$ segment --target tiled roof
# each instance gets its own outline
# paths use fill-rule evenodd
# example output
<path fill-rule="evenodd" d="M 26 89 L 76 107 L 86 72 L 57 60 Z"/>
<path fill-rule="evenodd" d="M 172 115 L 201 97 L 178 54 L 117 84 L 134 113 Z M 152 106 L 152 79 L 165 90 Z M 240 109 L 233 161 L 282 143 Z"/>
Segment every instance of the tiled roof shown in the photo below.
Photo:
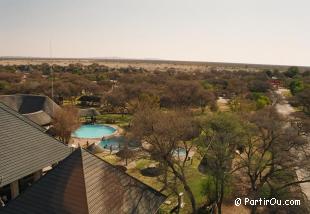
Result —
<path fill-rule="evenodd" d="M 110 164 L 102 160 L 85 150 L 79 148 L 44 176 L 35 184 L 14 200 L 10 201 L 7 206 L 0 210 L 1 214 L 59 214 L 65 213 L 80 214 L 102 214 L 106 213 L 113 214 L 132 213 L 143 214 L 150 214 L 155 213 L 167 197 Z"/>
<path fill-rule="evenodd" d="M 0 187 L 4 186 L 23 177 L 28 175 L 62 160 L 71 153 L 71 149 L 45 133 L 44 134 L 45 129 L 44 129 L 24 116 L 21 115 L 7 106 L 0 102 Z"/>

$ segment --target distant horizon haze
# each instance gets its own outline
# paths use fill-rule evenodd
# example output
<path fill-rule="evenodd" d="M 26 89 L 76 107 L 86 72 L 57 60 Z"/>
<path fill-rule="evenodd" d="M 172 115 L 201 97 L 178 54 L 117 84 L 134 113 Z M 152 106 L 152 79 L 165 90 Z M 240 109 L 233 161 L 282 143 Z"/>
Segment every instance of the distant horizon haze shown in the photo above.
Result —
<path fill-rule="evenodd" d="M 309 11 L 310 1 L 306 0 L 250 0 L 221 0 L 217 1 L 205 0 L 188 1 L 184 0 L 159 0 L 155 1 L 139 0 L 91 0 L 87 1 L 79 0 L 0 0 L 0 56 L 56 58 L 118 58 L 123 59 L 210 62 L 274 65 L 310 66 L 310 15 Z"/>
<path fill-rule="evenodd" d="M 44 57 L 22 56 L 0 56 L 0 60 L 25 60 L 29 59 L 34 60 L 73 60 L 71 61 L 78 60 L 94 60 L 94 63 L 96 60 L 101 61 L 99 60 L 116 61 L 146 61 L 163 62 L 174 63 L 172 62 L 181 63 L 204 63 L 209 64 L 207 63 L 214 64 L 231 64 L 250 65 L 274 66 L 295 67 L 300 67 L 309 68 L 310 70 L 310 65 L 305 65 L 283 64 L 272 64 L 262 63 L 240 62 L 218 61 L 208 61 L 186 60 L 165 59 L 153 58 L 133 58 L 111 57 L 60 57 L 48 57 L 50 56 Z"/>

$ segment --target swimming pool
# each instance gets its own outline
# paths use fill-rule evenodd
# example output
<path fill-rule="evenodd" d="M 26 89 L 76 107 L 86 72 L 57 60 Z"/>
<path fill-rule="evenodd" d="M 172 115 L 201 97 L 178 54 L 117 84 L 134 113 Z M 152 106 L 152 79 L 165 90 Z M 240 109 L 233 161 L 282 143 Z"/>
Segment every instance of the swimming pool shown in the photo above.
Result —
<path fill-rule="evenodd" d="M 173 151 L 173 155 L 175 156 L 179 156 L 182 157 L 186 156 L 186 150 L 183 148 L 180 147 L 178 148 L 177 149 Z"/>
<path fill-rule="evenodd" d="M 102 140 L 98 145 L 103 148 L 106 149 L 110 150 L 112 148 L 113 151 L 118 151 L 123 147 L 126 142 L 128 143 L 128 147 L 132 149 L 138 148 L 139 146 L 134 142 L 126 140 L 126 138 L 122 136 L 118 137 L 114 137 L 109 139 Z"/>
<path fill-rule="evenodd" d="M 117 130 L 114 128 L 109 126 L 97 124 L 93 124 L 95 125 L 83 125 L 75 131 L 72 135 L 73 137 L 84 138 L 101 138 L 105 136 L 108 136 L 114 133 Z"/>
<path fill-rule="evenodd" d="M 113 151 L 117 150 L 115 151 L 117 151 L 121 148 L 123 147 L 124 143 L 125 142 L 123 137 L 118 137 L 116 138 L 112 138 L 104 140 L 102 140 L 99 144 L 99 146 L 105 149 L 109 149 L 110 150 L 111 146 Z"/>

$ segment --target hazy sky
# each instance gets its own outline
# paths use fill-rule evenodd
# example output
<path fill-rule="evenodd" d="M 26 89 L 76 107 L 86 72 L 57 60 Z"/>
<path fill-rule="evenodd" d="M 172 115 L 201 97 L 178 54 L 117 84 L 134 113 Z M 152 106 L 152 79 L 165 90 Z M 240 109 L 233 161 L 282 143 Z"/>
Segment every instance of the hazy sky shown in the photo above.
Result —
<path fill-rule="evenodd" d="M 0 0 L 0 56 L 37 56 L 42 57 L 49 56 L 49 41 L 52 40 L 52 57 L 113 57 L 136 58 L 149 58 L 204 61 L 260 63 L 269 64 L 310 65 L 310 0 Z"/>

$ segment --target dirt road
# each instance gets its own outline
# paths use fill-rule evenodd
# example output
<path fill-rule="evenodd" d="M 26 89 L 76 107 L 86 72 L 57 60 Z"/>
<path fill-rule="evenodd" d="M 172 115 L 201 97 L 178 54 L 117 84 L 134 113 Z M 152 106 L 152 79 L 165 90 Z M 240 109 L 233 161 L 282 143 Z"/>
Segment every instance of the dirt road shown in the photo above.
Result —
<path fill-rule="evenodd" d="M 280 95 L 283 99 L 280 103 L 276 104 L 276 108 L 278 112 L 282 115 L 286 117 L 290 117 L 290 116 L 295 110 L 288 102 L 286 99 L 285 94 L 289 93 L 288 92 L 288 89 L 280 88 L 275 92 Z M 304 183 L 300 184 L 301 188 L 303 192 L 306 196 L 309 202 L 310 200 L 310 183 L 308 182 L 309 183 Z M 310 177 L 310 172 L 303 170 L 296 170 L 296 173 L 299 180 L 305 179 L 309 179 Z M 310 152 L 310 147 L 306 150 L 309 150 Z"/>

